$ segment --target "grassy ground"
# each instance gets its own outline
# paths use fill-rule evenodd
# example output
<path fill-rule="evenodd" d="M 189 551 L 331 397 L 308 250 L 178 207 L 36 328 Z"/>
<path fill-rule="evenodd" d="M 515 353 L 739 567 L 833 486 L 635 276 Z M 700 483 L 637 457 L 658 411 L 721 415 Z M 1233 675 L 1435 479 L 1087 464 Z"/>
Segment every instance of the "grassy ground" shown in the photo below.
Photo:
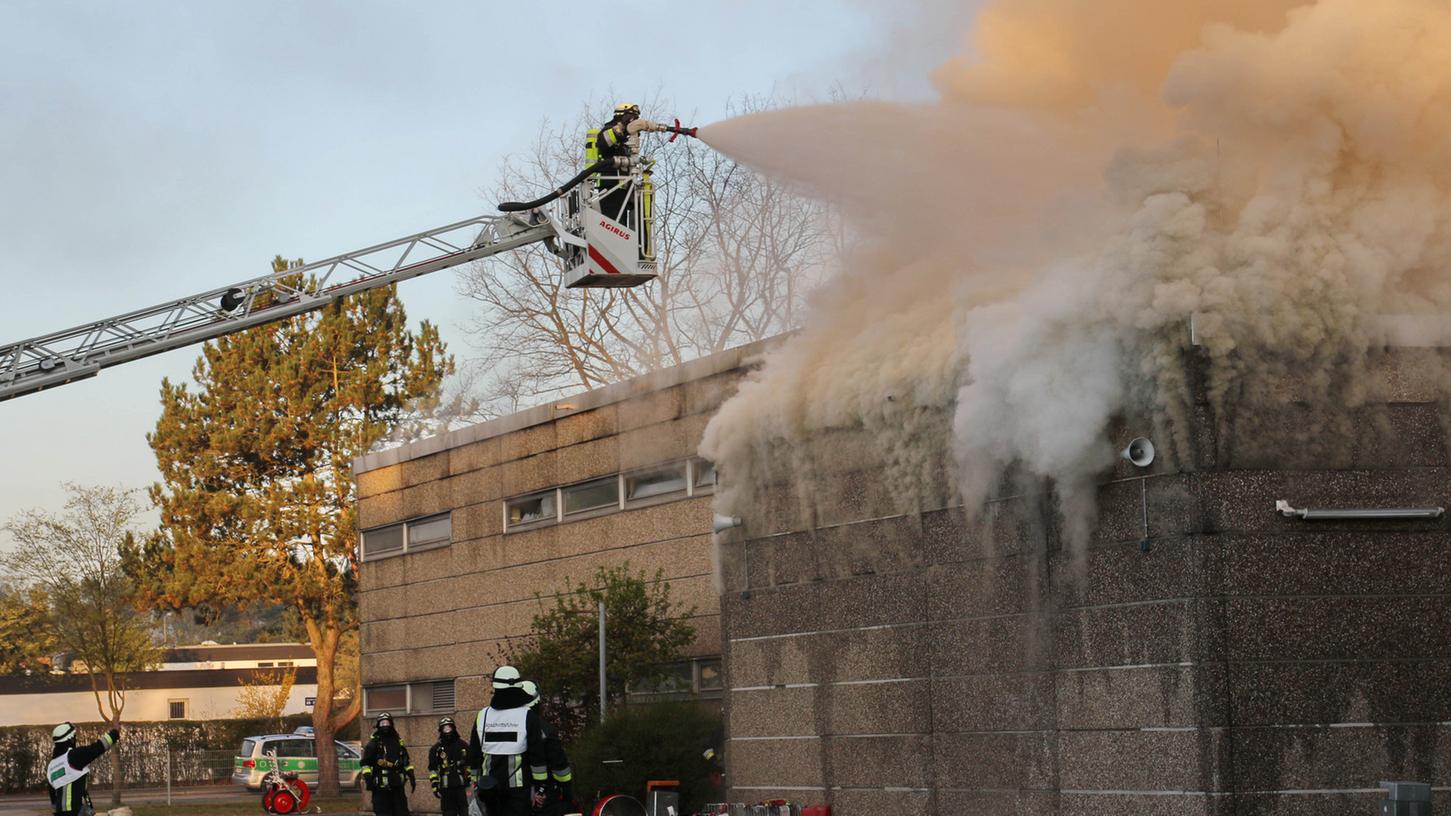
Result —
<path fill-rule="evenodd" d="M 263 813 L 259 796 L 255 798 L 210 802 L 190 801 L 169 806 L 162 804 L 140 804 L 131 806 L 134 816 L 259 816 Z M 314 814 L 320 813 L 327 814 L 357 814 L 360 810 L 361 798 L 357 795 L 333 799 L 312 799 L 307 812 Z"/>

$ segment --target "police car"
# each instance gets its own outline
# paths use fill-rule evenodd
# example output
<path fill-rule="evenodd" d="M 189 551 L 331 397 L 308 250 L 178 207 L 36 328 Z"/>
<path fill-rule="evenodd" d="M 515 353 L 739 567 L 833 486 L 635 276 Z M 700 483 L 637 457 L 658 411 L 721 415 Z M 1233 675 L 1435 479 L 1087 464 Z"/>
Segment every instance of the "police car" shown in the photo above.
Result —
<path fill-rule="evenodd" d="M 282 772 L 296 772 L 302 780 L 315 789 L 318 783 L 318 764 L 312 728 L 304 727 L 291 734 L 277 734 L 246 737 L 242 742 L 239 755 L 235 757 L 232 782 L 252 790 L 260 790 L 266 773 L 273 768 L 272 757 L 267 755 L 274 752 Z M 361 748 L 341 741 L 335 741 L 340 786 L 347 788 L 361 788 Z"/>

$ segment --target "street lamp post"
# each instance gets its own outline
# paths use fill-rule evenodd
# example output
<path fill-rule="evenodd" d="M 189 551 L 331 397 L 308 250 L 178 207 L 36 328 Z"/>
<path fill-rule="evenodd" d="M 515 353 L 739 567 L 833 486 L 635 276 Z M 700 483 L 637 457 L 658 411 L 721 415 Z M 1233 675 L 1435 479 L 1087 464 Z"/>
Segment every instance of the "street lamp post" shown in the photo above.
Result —
<path fill-rule="evenodd" d="M 604 600 L 602 596 L 598 603 L 598 626 L 599 680 L 600 718 L 601 723 L 605 721 L 607 699 L 606 646 L 606 612 Z"/>
<path fill-rule="evenodd" d="M 605 600 L 601 596 L 597 606 L 598 634 L 598 686 L 600 717 L 601 724 L 605 720 L 607 705 L 607 680 L 606 613 Z M 588 613 L 580 609 L 568 610 L 565 614 L 580 616 L 584 616 Z"/>

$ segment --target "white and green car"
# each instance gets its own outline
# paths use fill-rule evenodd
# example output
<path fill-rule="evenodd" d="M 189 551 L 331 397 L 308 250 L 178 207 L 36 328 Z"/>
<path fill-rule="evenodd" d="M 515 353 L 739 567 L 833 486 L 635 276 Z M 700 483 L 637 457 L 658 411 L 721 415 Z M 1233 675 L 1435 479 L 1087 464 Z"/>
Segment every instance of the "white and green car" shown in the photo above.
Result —
<path fill-rule="evenodd" d="M 242 742 L 239 755 L 235 757 L 232 782 L 252 790 L 260 790 L 265 774 L 273 767 L 272 758 L 267 755 L 274 752 L 283 772 L 296 772 L 311 788 L 316 789 L 318 782 L 318 763 L 313 736 L 309 727 L 292 734 L 279 734 L 247 737 Z M 346 788 L 358 788 L 362 785 L 360 766 L 361 750 L 341 741 L 334 741 L 338 762 L 339 785 Z"/>

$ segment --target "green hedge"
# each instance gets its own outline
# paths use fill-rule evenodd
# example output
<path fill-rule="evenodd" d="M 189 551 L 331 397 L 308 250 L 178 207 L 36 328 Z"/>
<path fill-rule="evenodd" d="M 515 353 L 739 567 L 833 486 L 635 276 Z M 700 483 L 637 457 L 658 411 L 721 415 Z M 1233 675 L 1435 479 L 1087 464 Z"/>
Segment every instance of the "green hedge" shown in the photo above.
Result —
<path fill-rule="evenodd" d="M 681 802 L 684 813 L 694 812 L 709 802 L 720 801 L 721 792 L 710 781 L 711 764 L 703 755 L 708 748 L 720 751 L 723 737 L 722 715 L 718 704 L 680 702 L 633 705 L 618 709 L 602 723 L 588 728 L 574 746 L 567 746 L 575 773 L 577 797 L 582 804 L 593 802 L 596 791 L 621 792 L 642 799 L 646 781 L 654 779 L 675 779 L 681 781 Z M 623 765 L 604 766 L 602 760 L 622 759 Z"/>
<path fill-rule="evenodd" d="M 303 725 L 311 725 L 311 715 L 305 714 L 281 718 L 192 721 L 122 722 L 122 743 L 96 765 L 90 776 L 96 789 L 109 788 L 117 765 L 114 754 L 118 754 L 124 786 L 165 786 L 169 752 L 172 784 L 203 784 L 222 780 L 230 771 L 224 751 L 236 754 L 244 737 L 262 734 L 290 732 Z M 51 759 L 51 726 L 32 725 L 0 727 L 0 791 L 13 792 L 44 789 L 44 770 Z M 81 744 L 94 741 L 108 729 L 106 723 L 76 723 Z"/>

